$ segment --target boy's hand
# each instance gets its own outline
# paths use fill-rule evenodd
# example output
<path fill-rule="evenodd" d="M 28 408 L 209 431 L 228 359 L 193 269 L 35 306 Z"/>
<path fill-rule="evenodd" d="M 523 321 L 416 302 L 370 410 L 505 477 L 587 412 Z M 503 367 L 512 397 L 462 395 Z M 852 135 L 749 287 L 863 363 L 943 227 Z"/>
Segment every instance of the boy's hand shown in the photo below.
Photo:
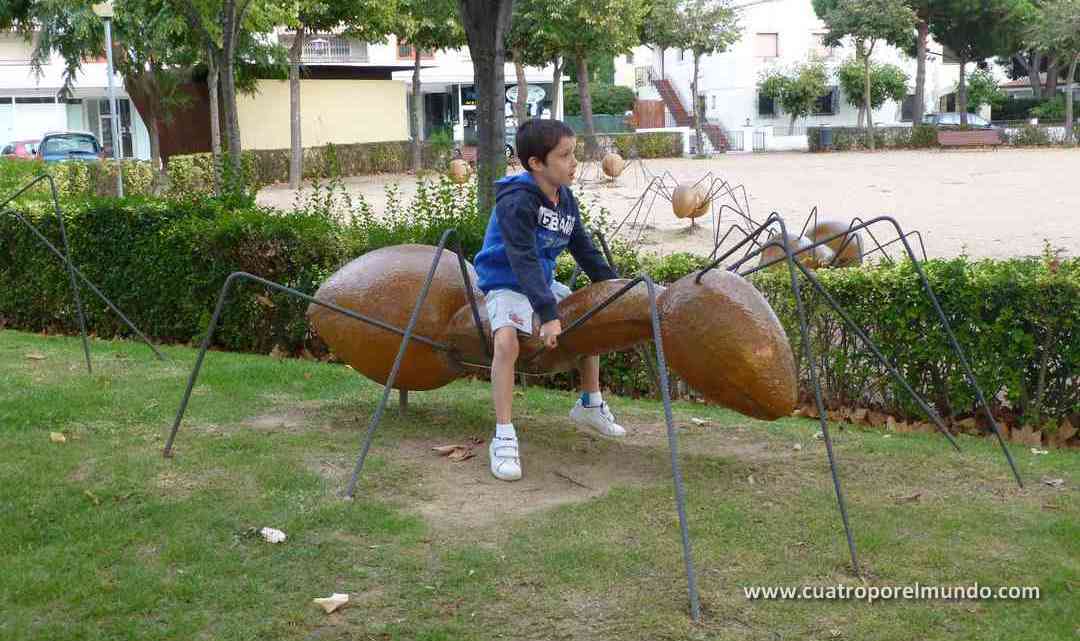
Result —
<path fill-rule="evenodd" d="M 540 330 L 540 336 L 544 343 L 547 349 L 553 349 L 557 347 L 557 336 L 562 332 L 560 319 L 554 319 L 541 325 Z"/>

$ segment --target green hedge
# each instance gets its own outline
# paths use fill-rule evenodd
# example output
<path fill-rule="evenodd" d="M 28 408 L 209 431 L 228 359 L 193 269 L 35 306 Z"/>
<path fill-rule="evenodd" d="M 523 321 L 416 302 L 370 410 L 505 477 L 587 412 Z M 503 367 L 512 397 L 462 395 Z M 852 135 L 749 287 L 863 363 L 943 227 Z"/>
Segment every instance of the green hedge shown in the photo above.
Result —
<path fill-rule="evenodd" d="M 867 149 L 867 136 L 863 129 L 855 127 L 807 127 L 807 139 L 809 151 L 818 152 L 834 150 L 841 151 Z M 934 127 L 926 125 L 916 125 L 912 127 L 875 127 L 875 145 L 877 149 L 900 148 L 920 148 L 937 147 L 937 132 Z M 830 145 L 822 145 L 822 130 L 830 131 L 832 140 Z"/>
<path fill-rule="evenodd" d="M 222 283 L 231 271 L 244 270 L 310 293 L 345 261 L 381 246 L 412 242 L 435 244 L 444 228 L 455 227 L 462 231 L 466 255 L 471 258 L 480 247 L 486 220 L 475 208 L 475 184 L 459 187 L 444 179 L 423 185 L 407 204 L 391 191 L 386 212 L 377 217 L 363 200 L 348 200 L 339 183 L 317 184 L 313 194 L 292 213 L 260 208 L 232 209 L 212 199 L 180 201 L 148 198 L 94 199 L 64 208 L 76 264 L 151 336 L 165 342 L 193 343 L 201 338 Z M 1059 260 L 1045 257 L 999 261 L 933 260 L 924 264 L 931 282 L 996 412 L 1010 421 L 1042 426 L 1066 417 L 1080 418 L 1080 259 Z M 817 272 L 824 285 L 903 371 L 910 382 L 948 417 L 970 415 L 974 401 L 909 263 Z M 65 271 L 13 217 L 2 217 L 0 229 L 0 325 L 24 330 L 75 333 L 77 328 Z M 919 417 L 914 406 L 816 295 L 806 301 L 812 319 L 811 338 L 818 356 L 829 405 L 871 407 L 901 417 Z M 214 345 L 221 348 L 266 353 L 277 347 L 290 354 L 322 347 L 308 333 L 302 302 L 249 285 L 234 293 Z M 615 262 L 621 274 L 651 273 L 659 282 L 671 282 L 701 267 L 705 259 L 689 254 L 643 256 L 625 243 L 614 242 Z M 656 394 L 655 386 L 642 360 L 642 349 L 604 356 L 604 387 L 628 395 Z M 786 272 L 778 270 L 753 277 L 786 328 L 797 356 L 799 335 Z M 128 333 L 99 301 L 85 295 L 91 329 L 102 338 Z M 47 208 L 35 203 L 24 209 L 51 239 L 58 239 L 58 229 Z M 603 229 L 608 223 L 605 210 L 584 210 L 590 224 Z M 566 281 L 574 268 L 567 256 L 558 263 L 557 278 Z M 570 376 L 553 377 L 547 384 L 570 386 Z"/>
<path fill-rule="evenodd" d="M 681 157 L 683 153 L 683 137 L 681 133 L 675 132 L 657 132 L 635 133 L 621 133 L 599 134 L 594 137 L 601 149 L 613 149 L 625 158 L 632 158 L 635 154 L 643 159 Z M 585 159 L 585 136 L 576 136 L 577 143 L 575 154 L 579 160 Z"/>

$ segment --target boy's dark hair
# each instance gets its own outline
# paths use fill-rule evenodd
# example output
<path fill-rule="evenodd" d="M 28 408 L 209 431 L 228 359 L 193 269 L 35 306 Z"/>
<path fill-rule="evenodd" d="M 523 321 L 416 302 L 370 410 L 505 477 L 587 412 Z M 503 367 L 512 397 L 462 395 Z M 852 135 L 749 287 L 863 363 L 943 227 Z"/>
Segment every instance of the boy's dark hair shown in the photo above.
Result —
<path fill-rule="evenodd" d="M 564 138 L 576 136 L 574 131 L 562 121 L 551 119 L 530 119 L 518 127 L 515 139 L 516 152 L 519 160 L 526 170 L 530 169 L 528 162 L 528 158 L 535 157 L 545 164 L 549 154 L 558 144 Z"/>

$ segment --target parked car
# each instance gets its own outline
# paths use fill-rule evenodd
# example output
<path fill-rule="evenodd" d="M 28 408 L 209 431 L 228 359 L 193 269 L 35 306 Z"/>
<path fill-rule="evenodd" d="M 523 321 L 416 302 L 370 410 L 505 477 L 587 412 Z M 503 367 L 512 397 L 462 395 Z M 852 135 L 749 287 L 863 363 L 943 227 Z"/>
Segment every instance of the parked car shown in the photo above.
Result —
<path fill-rule="evenodd" d="M 942 112 L 938 113 L 925 114 L 923 124 L 928 124 L 940 128 L 961 127 L 960 112 Z M 998 129 L 990 122 L 976 114 L 969 113 L 967 116 L 967 127 L 975 129 Z"/>
<path fill-rule="evenodd" d="M 46 133 L 38 146 L 36 157 L 46 163 L 74 161 L 98 161 L 104 158 L 102 147 L 95 136 L 90 132 L 70 131 Z"/>
<path fill-rule="evenodd" d="M 19 159 L 30 160 L 35 158 L 38 146 L 40 141 L 33 138 L 33 140 L 27 140 L 13 141 L 5 145 L 0 150 L 0 157 L 15 159 Z"/>

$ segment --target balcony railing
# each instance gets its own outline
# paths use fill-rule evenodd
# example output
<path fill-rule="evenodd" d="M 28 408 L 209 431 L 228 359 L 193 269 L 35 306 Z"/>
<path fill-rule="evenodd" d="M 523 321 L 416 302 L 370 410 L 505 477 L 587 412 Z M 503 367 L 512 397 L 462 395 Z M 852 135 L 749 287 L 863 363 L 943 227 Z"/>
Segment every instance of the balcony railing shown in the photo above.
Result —
<path fill-rule="evenodd" d="M 331 35 L 313 35 L 305 38 L 301 60 L 302 64 L 325 64 L 364 63 L 369 62 L 367 44 Z M 290 49 L 294 38 L 293 34 L 284 34 L 279 37 L 281 45 Z"/>

